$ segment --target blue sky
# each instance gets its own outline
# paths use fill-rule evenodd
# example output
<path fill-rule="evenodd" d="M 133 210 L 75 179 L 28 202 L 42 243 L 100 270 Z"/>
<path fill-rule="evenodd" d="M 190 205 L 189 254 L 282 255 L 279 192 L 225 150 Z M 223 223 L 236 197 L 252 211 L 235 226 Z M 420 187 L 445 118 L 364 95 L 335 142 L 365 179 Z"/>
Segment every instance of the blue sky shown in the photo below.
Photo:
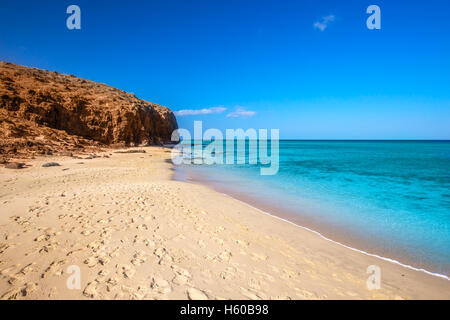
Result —
<path fill-rule="evenodd" d="M 177 116 L 180 127 L 191 128 L 194 120 L 204 120 L 204 127 L 227 128 L 279 128 L 281 138 L 328 139 L 450 139 L 450 2 L 445 0 L 411 1 L 350 0 L 320 1 L 305 0 L 287 1 L 212 0 L 108 1 L 67 1 L 47 0 L 41 1 L 1 0 L 0 5 L 0 60 L 71 74 L 111 85 L 134 93 L 140 98 L 167 106 L 176 111 L 205 109 L 202 114 Z M 66 8 L 72 4 L 80 5 L 82 15 L 82 30 L 67 30 L 66 25 Z M 376 3 L 381 9 L 381 30 L 369 30 L 366 26 L 366 7 Z"/>

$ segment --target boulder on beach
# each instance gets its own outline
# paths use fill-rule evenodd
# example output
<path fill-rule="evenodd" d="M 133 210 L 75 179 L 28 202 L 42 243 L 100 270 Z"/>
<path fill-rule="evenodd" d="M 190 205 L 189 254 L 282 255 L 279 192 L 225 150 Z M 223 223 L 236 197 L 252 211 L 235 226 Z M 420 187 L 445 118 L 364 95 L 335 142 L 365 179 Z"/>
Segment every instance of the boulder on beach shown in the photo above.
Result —
<path fill-rule="evenodd" d="M 55 167 L 60 166 L 60 164 L 55 162 L 48 162 L 50 163 L 46 163 L 41 166 L 43 167 Z"/>

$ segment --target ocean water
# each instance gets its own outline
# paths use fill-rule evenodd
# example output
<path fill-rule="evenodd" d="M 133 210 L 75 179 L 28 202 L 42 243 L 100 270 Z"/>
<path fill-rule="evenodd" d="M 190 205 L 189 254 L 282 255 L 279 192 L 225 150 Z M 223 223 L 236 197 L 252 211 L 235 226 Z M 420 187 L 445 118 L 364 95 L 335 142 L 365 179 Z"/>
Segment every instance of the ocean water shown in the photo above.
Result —
<path fill-rule="evenodd" d="M 292 220 L 322 233 L 332 239 L 361 250 L 387 257 L 415 267 L 450 276 L 450 142 L 445 141 L 280 141 L 279 154 L 279 172 L 272 176 L 260 176 L 260 165 L 241 164 L 227 165 L 181 165 L 182 170 L 188 175 L 220 187 L 230 194 L 269 206 L 271 210 L 288 213 Z M 234 154 L 235 159 L 240 156 Z"/>

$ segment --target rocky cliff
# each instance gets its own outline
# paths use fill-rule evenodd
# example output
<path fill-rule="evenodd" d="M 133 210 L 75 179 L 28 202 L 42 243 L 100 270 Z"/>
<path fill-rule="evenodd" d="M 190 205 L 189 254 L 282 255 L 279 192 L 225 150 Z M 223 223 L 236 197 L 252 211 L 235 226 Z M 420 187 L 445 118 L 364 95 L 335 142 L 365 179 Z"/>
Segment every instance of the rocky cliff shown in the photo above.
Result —
<path fill-rule="evenodd" d="M 168 108 L 139 99 L 133 94 L 102 84 L 78 78 L 72 75 L 66 75 L 12 64 L 0 61 L 0 157 L 22 156 L 27 155 L 86 150 L 92 148 L 112 146 L 127 146 L 157 144 L 170 141 L 172 132 L 177 128 L 177 123 L 174 115 Z"/>

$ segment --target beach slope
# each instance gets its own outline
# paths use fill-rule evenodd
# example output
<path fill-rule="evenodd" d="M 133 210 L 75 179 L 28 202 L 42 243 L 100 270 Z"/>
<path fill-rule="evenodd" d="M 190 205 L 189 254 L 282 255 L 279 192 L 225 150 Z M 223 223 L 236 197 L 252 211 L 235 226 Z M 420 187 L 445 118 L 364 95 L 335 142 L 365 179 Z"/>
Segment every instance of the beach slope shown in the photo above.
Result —
<path fill-rule="evenodd" d="M 160 147 L 145 147 L 145 153 L 98 153 L 99 157 L 48 157 L 25 161 L 29 165 L 19 171 L 0 167 L 0 298 L 5 299 L 450 299 L 450 281 L 413 270 L 354 251 L 324 239 L 319 235 L 266 214 L 246 204 L 201 185 L 172 180 L 171 150 Z M 368 291 L 366 283 L 369 276 L 366 271 L 370 265 L 379 266 L 381 271 L 381 289 Z M 80 269 L 80 288 L 74 287 L 71 271 Z M 41 167 L 47 162 L 57 162 L 60 166 Z"/>

